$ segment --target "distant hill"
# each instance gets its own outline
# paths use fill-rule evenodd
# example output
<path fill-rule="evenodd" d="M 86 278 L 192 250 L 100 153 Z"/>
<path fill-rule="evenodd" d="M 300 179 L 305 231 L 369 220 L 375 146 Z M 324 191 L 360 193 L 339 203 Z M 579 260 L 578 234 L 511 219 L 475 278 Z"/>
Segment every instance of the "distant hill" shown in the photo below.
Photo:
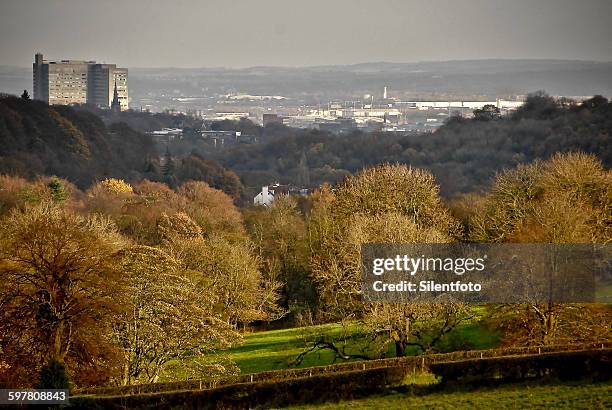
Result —
<path fill-rule="evenodd" d="M 131 95 L 136 106 L 150 100 L 151 96 L 207 96 L 237 92 L 259 95 L 281 95 L 301 103 L 314 104 L 331 100 L 343 100 L 361 98 L 365 94 L 372 94 L 377 98 L 382 97 L 382 88 L 387 85 L 390 96 L 403 99 L 422 98 L 482 98 L 487 99 L 502 96 L 524 95 L 535 90 L 544 90 L 552 95 L 579 96 L 603 95 L 612 97 L 612 63 L 550 60 L 477 60 L 463 61 L 408 63 L 372 63 L 343 66 L 323 66 L 300 68 L 266 67 L 255 67 L 243 69 L 130 69 Z M 179 108 L 181 104 L 170 99 L 162 100 Z"/>
<path fill-rule="evenodd" d="M 102 119 L 90 112 L 65 106 L 49 106 L 42 102 L 26 100 L 11 96 L 1 96 L 0 101 L 0 174 L 18 175 L 30 178 L 40 175 L 55 175 L 69 180 L 81 188 L 86 188 L 94 181 L 110 177 L 121 178 L 131 182 L 144 179 L 167 182 L 171 185 L 190 180 L 202 180 L 214 187 L 220 189 L 237 198 L 242 190 L 238 177 L 215 162 L 193 155 L 180 159 L 170 158 L 174 165 L 171 171 L 160 166 L 160 154 L 151 137 L 135 130 L 122 122 L 105 125 Z"/>
<path fill-rule="evenodd" d="M 380 97 L 383 85 L 388 87 L 390 96 L 401 98 L 416 98 L 420 96 L 445 98 L 458 97 L 473 98 L 477 97 L 488 98 L 499 96 L 522 95 L 535 90 L 546 90 L 550 95 L 587 96 L 599 94 L 612 97 L 612 62 L 600 62 L 561 60 L 467 60 L 459 61 L 405 63 L 388 63 L 384 62 L 334 66 L 298 67 L 254 67 L 241 69 L 209 68 L 182 69 L 178 68 L 130 68 L 129 79 L 131 104 L 136 108 L 158 100 L 164 108 L 179 108 L 185 106 L 171 98 L 185 96 L 195 97 L 238 92 L 259 95 L 281 95 L 305 103 L 325 102 L 329 100 L 360 97 L 367 93 Z M 31 90 L 31 68 L 23 68 L 0 66 L 0 92 L 19 94 L 25 89 Z"/>

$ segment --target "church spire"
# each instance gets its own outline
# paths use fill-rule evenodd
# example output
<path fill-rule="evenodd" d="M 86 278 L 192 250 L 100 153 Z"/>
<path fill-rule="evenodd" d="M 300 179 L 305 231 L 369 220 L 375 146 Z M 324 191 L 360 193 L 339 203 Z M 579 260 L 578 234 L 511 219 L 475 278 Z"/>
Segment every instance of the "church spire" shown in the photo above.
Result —
<path fill-rule="evenodd" d="M 121 111 L 121 107 L 118 94 L 117 83 L 116 78 L 115 80 L 113 98 L 111 105 L 111 110 L 116 111 Z"/>

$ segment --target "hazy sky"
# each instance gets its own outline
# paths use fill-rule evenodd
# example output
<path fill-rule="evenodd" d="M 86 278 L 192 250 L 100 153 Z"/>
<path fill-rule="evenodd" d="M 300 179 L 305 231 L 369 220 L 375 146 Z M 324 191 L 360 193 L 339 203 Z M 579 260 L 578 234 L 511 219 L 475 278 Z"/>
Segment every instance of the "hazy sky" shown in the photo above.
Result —
<path fill-rule="evenodd" d="M 494 58 L 540 58 L 612 61 L 612 0 L 256 0 L 0 0 L 0 65 L 30 65 L 35 51 L 42 51 L 47 59 L 92 59 L 114 63 L 127 67 L 240 67 L 260 65 L 300 66 L 385 61 L 402 62 Z"/>

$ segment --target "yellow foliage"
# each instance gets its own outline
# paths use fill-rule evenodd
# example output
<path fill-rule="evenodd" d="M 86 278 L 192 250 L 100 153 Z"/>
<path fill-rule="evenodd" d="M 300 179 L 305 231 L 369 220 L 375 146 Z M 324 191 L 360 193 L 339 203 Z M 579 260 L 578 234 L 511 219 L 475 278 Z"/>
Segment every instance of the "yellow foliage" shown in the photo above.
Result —
<path fill-rule="evenodd" d="M 133 188 L 131 185 L 120 179 L 112 178 L 107 178 L 100 182 L 100 185 L 104 188 L 109 192 L 118 194 L 123 193 L 133 193 Z"/>

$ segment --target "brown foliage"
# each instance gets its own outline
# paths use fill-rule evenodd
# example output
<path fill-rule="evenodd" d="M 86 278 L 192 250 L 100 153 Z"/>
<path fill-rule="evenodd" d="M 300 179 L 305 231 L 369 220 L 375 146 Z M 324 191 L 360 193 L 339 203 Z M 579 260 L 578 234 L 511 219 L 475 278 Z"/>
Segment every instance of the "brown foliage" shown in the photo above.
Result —
<path fill-rule="evenodd" d="M 130 308 L 116 319 L 113 326 L 114 341 L 122 348 L 124 358 L 122 371 L 119 380 L 122 385 L 155 382 L 169 361 L 174 361 L 174 367 L 192 368 L 199 376 L 206 366 L 201 363 L 205 353 L 210 353 L 220 348 L 227 348 L 240 340 L 239 335 L 225 322 L 214 313 L 211 289 L 198 286 L 198 275 L 180 268 L 180 262 L 161 249 L 139 245 L 130 247 L 121 252 L 121 268 L 128 281 L 127 291 Z M 199 365 L 203 366 L 199 373 L 195 368 Z M 192 353 L 186 357 L 185 351 Z"/>
<path fill-rule="evenodd" d="M 36 206 L 27 206 L 22 210 L 16 209 L 4 219 L 0 233 L 0 315 L 0 338 L 3 350 L 11 362 L 9 372 L 15 372 L 14 383 L 31 383 L 39 366 L 50 358 L 75 364 L 72 375 L 79 383 L 99 382 L 106 374 L 98 370 L 95 380 L 89 380 L 86 369 L 90 365 L 106 367 L 113 356 L 106 319 L 122 308 L 122 279 L 115 263 L 115 255 L 124 242 L 107 219 L 94 216 L 82 217 L 54 204 L 46 202 Z"/>
<path fill-rule="evenodd" d="M 24 209 L 27 205 L 35 205 L 46 201 L 51 202 L 62 203 L 74 209 L 79 209 L 82 205 L 82 192 L 77 189 L 73 184 L 65 180 L 53 177 L 40 176 L 31 182 L 22 177 L 5 175 L 0 175 L 0 216 L 5 215 L 14 208 Z M 51 188 L 55 187 L 57 191 Z"/>
<path fill-rule="evenodd" d="M 471 220 L 471 240 L 483 242 L 505 242 L 582 243 L 609 243 L 612 239 L 612 172 L 604 169 L 601 163 L 593 156 L 580 153 L 558 154 L 548 161 L 519 167 L 500 173 L 486 199 L 484 209 Z"/>
<path fill-rule="evenodd" d="M 470 236 L 472 240 L 483 242 L 558 243 L 609 243 L 612 239 L 612 172 L 605 169 L 594 156 L 581 153 L 556 154 L 547 161 L 519 167 L 499 173 L 481 212 L 472 218 Z M 611 315 L 610 310 L 587 306 L 547 303 L 503 306 L 494 310 L 494 322 L 504 330 L 506 344 L 546 344 L 590 340 L 594 337 L 610 338 L 609 322 Z"/>
<path fill-rule="evenodd" d="M 235 236 L 243 236 L 245 232 L 244 229 L 242 216 L 233 203 L 232 198 L 220 190 L 212 188 L 203 182 L 190 181 L 180 186 L 176 192 L 187 200 L 183 210 L 187 214 L 200 226 L 205 236 L 216 234 L 230 237 Z"/>
<path fill-rule="evenodd" d="M 346 181 L 334 194 L 324 189 L 314 197 L 313 206 L 309 223 L 311 248 L 313 255 L 312 266 L 313 278 L 317 285 L 321 301 L 328 315 L 343 317 L 362 314 L 363 306 L 360 299 L 361 280 L 360 249 L 363 243 L 401 242 L 405 243 L 426 242 L 430 243 L 449 242 L 460 232 L 459 225 L 443 205 L 438 194 L 438 188 L 431 173 L 399 165 L 387 165 L 365 170 Z"/>

